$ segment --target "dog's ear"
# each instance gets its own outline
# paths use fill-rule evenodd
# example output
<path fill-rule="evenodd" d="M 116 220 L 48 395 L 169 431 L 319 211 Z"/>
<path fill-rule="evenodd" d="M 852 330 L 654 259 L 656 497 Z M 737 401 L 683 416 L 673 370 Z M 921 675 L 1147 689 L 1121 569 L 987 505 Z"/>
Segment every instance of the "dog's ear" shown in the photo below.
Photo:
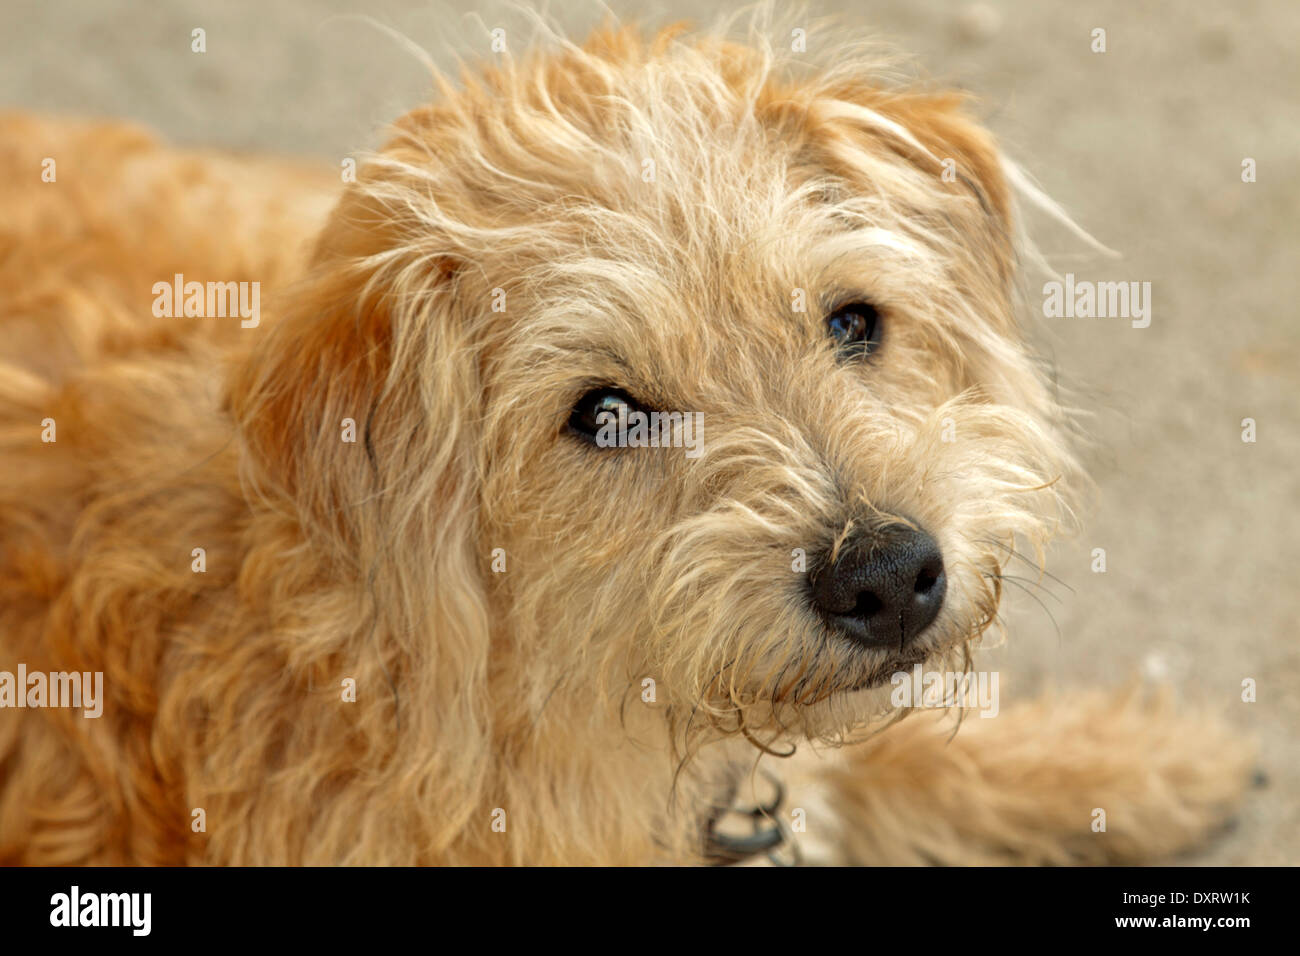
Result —
<path fill-rule="evenodd" d="M 957 92 L 922 92 L 885 89 L 858 78 L 776 90 L 769 101 L 783 123 L 794 124 L 816 163 L 867 192 L 887 190 L 892 202 L 914 202 L 921 211 L 932 197 L 950 196 L 956 201 L 945 205 L 942 216 L 961 219 L 964 235 L 981 236 L 979 255 L 995 268 L 997 281 L 1009 289 L 1014 263 L 1012 198 L 999 151 L 991 135 L 968 115 L 968 96 Z M 890 166 L 901 156 L 915 175 L 905 178 L 890 174 Z"/>
<path fill-rule="evenodd" d="M 269 316 L 266 338 L 241 360 L 229 379 L 227 402 L 240 438 L 244 478 L 255 499 L 292 526 L 286 534 L 303 564 L 313 564 L 321 603 L 341 615 L 360 611 L 339 652 L 378 665 L 368 672 L 377 682 L 366 694 L 380 708 L 366 726 L 383 728 L 405 756 L 406 782 L 423 788 L 421 801 L 436 792 L 464 801 L 480 774 L 471 761 L 449 759 L 456 749 L 472 751 L 487 738 L 486 670 L 489 624 L 479 532 L 477 409 L 481 386 L 476 350 L 456 305 L 456 270 L 424 248 L 406 249 L 413 231 L 395 216 L 380 187 L 367 188 L 364 181 L 346 193 L 319 238 L 306 280 L 278 300 L 283 314 Z"/>
<path fill-rule="evenodd" d="M 918 162 L 932 169 L 933 159 L 940 162 L 937 171 L 941 182 L 958 182 L 973 193 L 983 209 L 1005 232 L 1010 233 L 1012 216 L 1010 191 L 1002 169 L 1001 155 L 991 134 L 968 117 L 969 99 L 962 93 L 943 93 L 898 95 L 886 99 L 877 106 L 882 115 L 894 119 L 925 148 L 925 153 L 916 157 Z"/>

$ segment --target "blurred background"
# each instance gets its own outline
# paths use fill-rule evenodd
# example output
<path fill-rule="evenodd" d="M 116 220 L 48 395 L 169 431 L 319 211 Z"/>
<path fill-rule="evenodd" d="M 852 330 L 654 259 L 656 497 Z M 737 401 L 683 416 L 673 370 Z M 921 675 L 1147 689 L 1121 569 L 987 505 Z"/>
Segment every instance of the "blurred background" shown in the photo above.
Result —
<path fill-rule="evenodd" d="M 1295 864 L 1300 862 L 1300 521 L 1300 271 L 1297 262 L 1300 204 L 1300 3 L 1240 0 L 1232 5 L 1108 2 L 844 0 L 809 5 L 807 19 L 837 15 L 844 31 L 881 37 L 913 56 L 924 76 L 977 93 L 982 117 L 1004 146 L 1086 229 L 1124 258 L 1100 259 L 1051 222 L 1029 225 L 1056 268 L 1082 278 L 1152 283 L 1151 327 L 1119 319 L 1046 319 L 1042 347 L 1085 408 L 1097 447 L 1088 458 L 1100 491 L 1079 538 L 1053 548 L 1043 592 L 1010 594 L 1004 609 L 1010 640 L 984 652 L 978 666 L 1002 671 L 1003 704 L 1055 688 L 1121 685 L 1132 679 L 1173 683 L 1184 706 L 1209 708 L 1260 742 L 1265 785 L 1252 793 L 1235 827 L 1187 864 Z M 175 0 L 169 2 L 6 0 L 0 10 L 0 106 L 135 119 L 182 143 L 298 154 L 331 163 L 379 143 L 382 125 L 422 100 L 430 88 L 418 57 L 360 14 L 389 27 L 447 65 L 452 49 L 487 55 L 490 28 L 504 27 L 513 46 L 530 33 L 523 16 L 506 6 L 411 0 Z M 652 23 L 681 18 L 708 19 L 736 7 L 714 0 L 610 5 L 614 13 Z M 572 34 L 581 34 L 604 16 L 596 2 L 551 3 L 550 14 Z M 190 53 L 194 28 L 206 30 L 206 54 Z M 1242 183 L 1244 158 L 1257 161 L 1257 183 Z M 1258 702 L 1242 703 L 1242 681 L 1256 681 Z M 1257 442 L 1242 443 L 1244 418 L 1256 420 Z M 1092 572 L 1094 548 L 1106 549 L 1106 573 Z M 1091 52 L 1095 28 L 1106 30 L 1106 53 Z"/>

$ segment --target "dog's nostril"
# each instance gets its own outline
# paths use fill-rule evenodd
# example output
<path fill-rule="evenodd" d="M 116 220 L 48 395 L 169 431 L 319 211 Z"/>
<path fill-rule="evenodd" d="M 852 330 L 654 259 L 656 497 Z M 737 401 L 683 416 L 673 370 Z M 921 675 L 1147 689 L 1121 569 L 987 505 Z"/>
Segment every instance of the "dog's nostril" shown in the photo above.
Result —
<path fill-rule="evenodd" d="M 884 604 L 875 593 L 868 591 L 859 592 L 852 614 L 863 619 L 868 619 L 879 613 L 884 608 Z"/>
<path fill-rule="evenodd" d="M 939 575 L 928 570 L 922 570 L 918 575 L 914 586 L 914 590 L 916 594 L 924 595 L 930 592 L 937 582 Z"/>

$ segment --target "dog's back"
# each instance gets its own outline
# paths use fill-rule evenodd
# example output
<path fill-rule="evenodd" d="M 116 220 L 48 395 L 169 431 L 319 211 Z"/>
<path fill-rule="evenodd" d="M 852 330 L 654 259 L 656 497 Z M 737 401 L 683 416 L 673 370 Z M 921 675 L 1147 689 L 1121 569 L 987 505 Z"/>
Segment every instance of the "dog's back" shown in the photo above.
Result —
<path fill-rule="evenodd" d="M 43 707 L 10 710 L 0 725 L 0 860 L 47 862 L 110 861 L 124 852 L 107 821 L 151 817 L 121 803 L 163 804 L 167 769 L 133 774 L 124 789 L 113 778 L 126 766 L 146 767 L 156 695 L 154 683 L 167 639 L 184 633 L 203 612 L 191 554 L 174 546 L 188 538 L 207 552 L 236 549 L 244 507 L 235 475 L 230 426 L 220 409 L 223 362 L 259 330 L 241 327 L 240 318 L 157 314 L 155 285 L 175 281 L 258 282 L 268 296 L 292 280 L 333 198 L 332 177 L 315 169 L 242 158 L 191 154 L 168 148 L 134 127 L 96 122 L 53 121 L 12 114 L 0 116 L 0 533 L 0 671 L 101 673 L 113 703 L 101 720 L 83 719 L 81 711 Z M 173 857 L 161 834 L 134 833 L 132 856 L 159 861 Z M 205 592 L 219 583 L 203 575 Z"/>
<path fill-rule="evenodd" d="M 63 384 L 77 371 L 145 352 L 166 352 L 183 339 L 229 340 L 239 323 L 182 321 L 154 315 L 155 285 L 182 273 L 188 281 L 257 281 L 270 288 L 292 277 L 334 200 L 337 181 L 317 166 L 206 152 L 199 154 L 164 146 L 145 130 L 121 123 L 45 119 L 17 113 L 0 113 L 0 350 L 6 376 L 35 375 L 50 384 Z"/>

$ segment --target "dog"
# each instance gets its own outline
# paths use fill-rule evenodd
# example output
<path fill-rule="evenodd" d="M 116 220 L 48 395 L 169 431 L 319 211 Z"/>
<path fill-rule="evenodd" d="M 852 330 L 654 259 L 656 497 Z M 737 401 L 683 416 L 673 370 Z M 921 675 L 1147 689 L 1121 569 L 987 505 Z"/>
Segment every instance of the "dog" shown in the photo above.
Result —
<path fill-rule="evenodd" d="M 891 698 L 914 667 L 967 674 L 981 636 L 996 625 L 1005 565 L 1071 527 L 1083 476 L 1072 421 L 1032 348 L 1021 305 L 1024 199 L 1044 202 L 954 92 L 886 80 L 878 61 L 849 47 L 815 56 L 786 52 L 779 34 L 605 26 L 580 45 L 556 38 L 521 56 L 498 55 L 396 122 L 387 144 L 349 174 L 293 162 L 177 149 L 130 125 L 6 114 L 1 127 L 0 436 L 0 671 L 0 861 L 24 864 L 627 864 L 789 861 L 876 864 L 1045 864 L 1127 862 L 1167 857 L 1209 838 L 1239 803 L 1252 764 L 1248 748 L 1221 726 L 1135 692 L 1045 699 L 953 727 L 961 707 L 898 706 Z M 103 677 L 98 718 L 56 700 L 72 676 Z"/>

